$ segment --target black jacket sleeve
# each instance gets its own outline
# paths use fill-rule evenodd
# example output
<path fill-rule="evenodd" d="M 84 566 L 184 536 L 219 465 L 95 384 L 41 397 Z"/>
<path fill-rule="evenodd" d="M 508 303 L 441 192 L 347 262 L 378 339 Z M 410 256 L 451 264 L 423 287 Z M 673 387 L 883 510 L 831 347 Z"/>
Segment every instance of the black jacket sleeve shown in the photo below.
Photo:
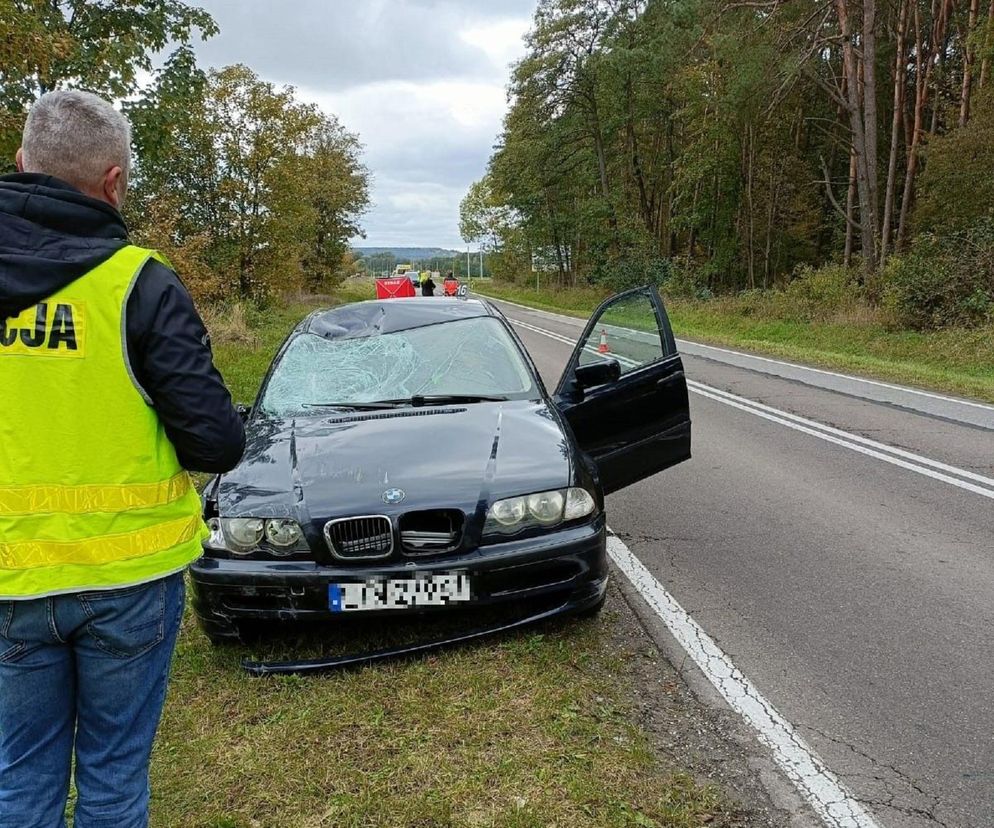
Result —
<path fill-rule="evenodd" d="M 221 377 L 213 364 L 209 336 L 189 294 L 176 274 L 156 260 L 151 260 L 145 266 L 135 282 L 126 307 L 126 334 L 128 355 L 134 377 L 156 410 L 184 468 L 191 471 L 221 473 L 232 469 L 240 460 L 245 444 L 244 427 Z"/>

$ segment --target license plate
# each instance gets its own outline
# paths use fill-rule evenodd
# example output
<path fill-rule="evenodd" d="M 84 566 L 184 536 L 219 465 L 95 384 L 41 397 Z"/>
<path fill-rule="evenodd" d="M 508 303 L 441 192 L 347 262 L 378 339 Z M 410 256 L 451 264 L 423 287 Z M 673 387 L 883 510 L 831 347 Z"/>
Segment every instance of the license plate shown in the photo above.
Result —
<path fill-rule="evenodd" d="M 404 609 L 410 609 L 416 607 L 443 606 L 472 600 L 469 575 L 457 572 L 415 576 L 410 578 L 375 578 L 359 583 L 329 584 L 329 607 L 332 612 L 341 612 Z"/>

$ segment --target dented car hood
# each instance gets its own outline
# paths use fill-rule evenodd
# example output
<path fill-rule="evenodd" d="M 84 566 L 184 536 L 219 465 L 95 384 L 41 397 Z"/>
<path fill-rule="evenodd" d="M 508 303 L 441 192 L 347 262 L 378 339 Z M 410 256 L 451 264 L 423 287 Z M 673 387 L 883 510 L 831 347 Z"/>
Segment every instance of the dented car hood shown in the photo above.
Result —
<path fill-rule="evenodd" d="M 247 448 L 239 467 L 221 477 L 216 490 L 219 515 L 226 517 L 294 517 L 304 526 L 342 517 L 379 514 L 390 515 L 430 508 L 460 508 L 470 516 L 479 506 L 500 498 L 569 486 L 573 472 L 570 448 L 558 413 L 541 401 L 511 401 L 440 407 L 408 407 L 376 412 L 323 411 L 321 416 L 291 419 L 254 418 L 247 427 Z M 384 493 L 395 488 L 405 493 L 402 502 L 387 504 Z"/>

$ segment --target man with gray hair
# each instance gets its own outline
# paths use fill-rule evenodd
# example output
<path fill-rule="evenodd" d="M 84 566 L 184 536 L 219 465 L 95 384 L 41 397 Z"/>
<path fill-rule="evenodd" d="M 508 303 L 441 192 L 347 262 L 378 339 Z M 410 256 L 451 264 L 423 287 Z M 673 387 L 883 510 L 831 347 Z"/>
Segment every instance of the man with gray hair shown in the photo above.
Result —
<path fill-rule="evenodd" d="M 126 119 L 101 98 L 79 91 L 54 91 L 41 97 L 28 114 L 15 174 L 0 178 L 0 551 L 0 828 L 53 828 L 64 825 L 72 761 L 75 756 L 75 828 L 142 828 L 148 824 L 150 754 L 165 698 L 169 667 L 184 607 L 184 568 L 199 555 L 206 528 L 188 470 L 222 473 L 236 465 L 244 447 L 244 428 L 213 362 L 207 332 L 179 278 L 156 252 L 131 245 L 119 210 L 127 193 L 131 133 Z"/>

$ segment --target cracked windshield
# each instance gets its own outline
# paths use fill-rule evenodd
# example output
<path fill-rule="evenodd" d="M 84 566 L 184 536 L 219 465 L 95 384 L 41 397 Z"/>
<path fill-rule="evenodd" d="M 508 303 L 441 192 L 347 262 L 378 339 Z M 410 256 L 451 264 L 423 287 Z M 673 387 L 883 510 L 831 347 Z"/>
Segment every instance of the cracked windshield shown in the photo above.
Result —
<path fill-rule="evenodd" d="M 370 403 L 422 396 L 475 396 L 519 398 L 535 395 L 535 386 L 531 374 L 508 333 L 497 319 L 479 318 L 430 325 L 376 336 L 346 339 L 329 339 L 313 334 L 303 334 L 292 340 L 275 368 L 262 401 L 260 410 L 272 415 L 314 414 L 314 408 L 333 404 Z"/>

